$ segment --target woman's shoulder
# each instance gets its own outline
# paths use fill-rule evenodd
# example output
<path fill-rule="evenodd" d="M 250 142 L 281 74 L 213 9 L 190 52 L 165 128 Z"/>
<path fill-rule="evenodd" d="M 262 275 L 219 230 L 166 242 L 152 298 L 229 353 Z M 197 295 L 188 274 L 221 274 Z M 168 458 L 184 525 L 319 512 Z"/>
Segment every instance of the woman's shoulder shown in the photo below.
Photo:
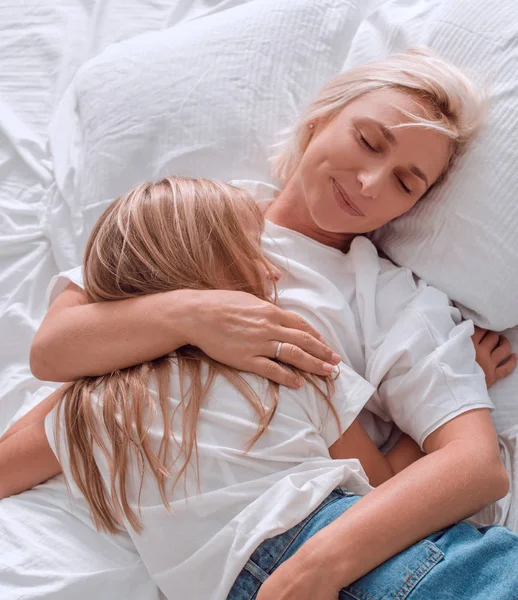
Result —
<path fill-rule="evenodd" d="M 364 271 L 368 275 L 376 277 L 378 284 L 386 282 L 396 281 L 401 287 L 406 289 L 410 292 L 417 292 L 419 288 L 426 285 L 424 281 L 420 279 L 409 269 L 403 266 L 397 265 L 366 236 L 358 236 L 352 241 L 349 253 L 349 255 L 358 271 Z"/>
<path fill-rule="evenodd" d="M 357 236 L 351 245 L 350 253 L 355 266 L 356 274 L 357 294 L 364 295 L 369 288 L 376 305 L 386 313 L 397 313 L 408 307 L 413 307 L 419 310 L 419 307 L 442 306 L 449 307 L 451 303 L 447 295 L 420 278 L 409 269 L 403 266 L 396 265 L 365 236 Z"/>

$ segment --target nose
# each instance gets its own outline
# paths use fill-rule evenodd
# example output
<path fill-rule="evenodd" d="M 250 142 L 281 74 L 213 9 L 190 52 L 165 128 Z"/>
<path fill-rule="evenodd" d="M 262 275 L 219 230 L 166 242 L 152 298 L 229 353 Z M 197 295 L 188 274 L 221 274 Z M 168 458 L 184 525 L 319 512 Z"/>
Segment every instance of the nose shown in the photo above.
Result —
<path fill-rule="evenodd" d="M 384 180 L 384 172 L 382 168 L 375 169 L 373 168 L 369 168 L 358 172 L 357 178 L 360 185 L 360 191 L 362 195 L 372 198 L 376 198 L 379 196 Z"/>

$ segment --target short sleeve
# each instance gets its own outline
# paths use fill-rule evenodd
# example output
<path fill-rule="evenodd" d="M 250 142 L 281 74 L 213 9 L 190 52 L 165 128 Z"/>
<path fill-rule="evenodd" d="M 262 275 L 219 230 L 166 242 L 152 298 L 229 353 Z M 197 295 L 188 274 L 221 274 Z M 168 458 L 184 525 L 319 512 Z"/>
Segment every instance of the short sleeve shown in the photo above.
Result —
<path fill-rule="evenodd" d="M 336 442 L 358 416 L 376 390 L 367 380 L 342 362 L 339 366 L 339 373 L 335 380 L 335 390 L 332 401 L 339 419 L 339 428 L 335 416 L 329 406 L 319 398 L 318 405 L 320 409 L 320 433 L 328 448 Z"/>
<path fill-rule="evenodd" d="M 358 313 L 358 331 L 364 357 L 364 376 L 376 389 L 366 408 L 385 421 L 391 421 L 422 446 L 427 437 L 438 428 L 462 413 L 479 408 L 493 409 L 487 390 L 484 373 L 476 362 L 474 346 L 471 339 L 474 329 L 471 321 L 462 321 L 460 312 L 451 303 L 446 294 L 418 279 L 408 270 L 380 257 L 374 245 L 364 237 L 358 236 L 351 245 L 349 255 L 354 271 L 356 289 L 354 300 Z"/>
<path fill-rule="evenodd" d="M 46 300 L 47 309 L 52 304 L 57 297 L 70 283 L 74 283 L 79 287 L 84 289 L 82 267 L 76 267 L 76 268 L 66 271 L 61 272 L 52 278 L 47 289 Z"/>
<path fill-rule="evenodd" d="M 369 408 L 394 421 L 398 427 L 418 442 L 421 447 L 428 436 L 439 427 L 464 412 L 479 408 L 493 409 L 487 390 L 484 373 L 476 362 L 474 346 L 471 339 L 474 329 L 471 321 L 462 322 L 459 311 L 451 305 L 447 297 L 441 292 L 423 284 L 418 287 L 412 300 L 395 314 L 392 324 L 367 361 L 367 379 L 378 389 Z"/>

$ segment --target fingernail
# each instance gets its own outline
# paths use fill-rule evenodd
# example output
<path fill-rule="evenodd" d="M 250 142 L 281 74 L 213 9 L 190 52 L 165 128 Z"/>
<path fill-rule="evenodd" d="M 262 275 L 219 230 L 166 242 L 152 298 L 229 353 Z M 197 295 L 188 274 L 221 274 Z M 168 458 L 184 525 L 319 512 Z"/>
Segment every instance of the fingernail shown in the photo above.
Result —
<path fill-rule="evenodd" d="M 324 363 L 322 369 L 327 372 L 332 372 L 333 368 L 332 364 Z"/>
<path fill-rule="evenodd" d="M 325 340 L 324 336 L 320 335 L 319 340 L 324 344 L 326 344 L 326 338 Z"/>
<path fill-rule="evenodd" d="M 339 364 L 337 363 L 341 362 L 341 357 L 335 352 L 333 352 L 332 357 L 333 362 L 336 364 Z"/>

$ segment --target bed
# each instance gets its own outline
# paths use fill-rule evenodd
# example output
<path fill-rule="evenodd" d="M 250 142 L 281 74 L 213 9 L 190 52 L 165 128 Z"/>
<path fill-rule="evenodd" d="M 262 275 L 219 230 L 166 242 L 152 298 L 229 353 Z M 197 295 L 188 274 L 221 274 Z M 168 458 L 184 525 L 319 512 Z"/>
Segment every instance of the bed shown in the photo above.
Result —
<path fill-rule="evenodd" d="M 173 173 L 271 182 L 267 161 L 278 132 L 290 123 L 299 108 L 328 78 L 345 67 L 411 46 L 427 44 L 456 62 L 487 88 L 491 103 L 490 124 L 445 186 L 417 211 L 379 233 L 378 243 L 395 262 L 405 265 L 450 295 L 467 316 L 482 326 L 505 331 L 518 349 L 518 231 L 516 227 L 518 174 L 518 7 L 513 0 L 500 0 L 490 5 L 484 0 L 284 0 L 152 0 L 28 0 L 24 2 L 4 2 L 0 9 L 2 28 L 0 51 L 0 431 L 55 388 L 54 384 L 38 382 L 31 376 L 28 357 L 31 340 L 45 312 L 46 286 L 55 273 L 78 264 L 87 234 L 103 207 L 139 180 Z M 492 388 L 495 424 L 501 433 L 518 423 L 518 373 Z M 32 496 L 35 515 L 58 480 Z M 39 513 L 41 529 L 52 529 L 47 510 Z M 153 598 L 156 590 L 145 590 L 141 598 Z M 26 508 L 12 514 L 23 520 Z"/>

